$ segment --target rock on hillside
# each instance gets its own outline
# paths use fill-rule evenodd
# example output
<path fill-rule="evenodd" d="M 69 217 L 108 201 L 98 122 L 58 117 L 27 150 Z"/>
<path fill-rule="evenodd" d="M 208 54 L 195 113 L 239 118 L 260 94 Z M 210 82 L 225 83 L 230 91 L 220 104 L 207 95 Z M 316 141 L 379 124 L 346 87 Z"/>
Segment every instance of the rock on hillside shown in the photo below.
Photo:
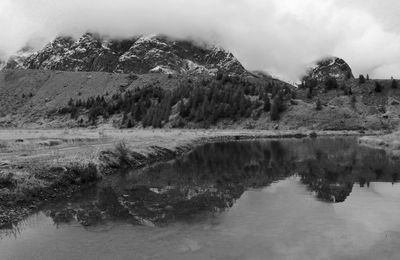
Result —
<path fill-rule="evenodd" d="M 6 65 L 6 61 L 5 61 L 1 59 L 0 60 L 0 70 L 2 70 Z"/>
<path fill-rule="evenodd" d="M 329 57 L 319 61 L 310 69 L 305 77 L 307 79 L 313 79 L 319 82 L 325 82 L 329 78 L 334 78 L 337 80 L 344 80 L 354 78 L 352 71 L 350 67 L 343 59 L 335 57 Z"/>
<path fill-rule="evenodd" d="M 229 74 L 242 75 L 248 73 L 233 54 L 217 47 L 201 46 L 189 41 L 177 40 L 158 35 L 133 37 L 129 39 L 117 40 L 110 40 L 91 33 L 87 33 L 76 40 L 70 37 L 58 37 L 39 51 L 32 53 L 21 51 L 9 59 L 5 69 L 35 69 L 69 71 L 92 71 L 145 74 L 151 72 L 172 74 L 199 73 L 215 74 L 219 70 Z"/>

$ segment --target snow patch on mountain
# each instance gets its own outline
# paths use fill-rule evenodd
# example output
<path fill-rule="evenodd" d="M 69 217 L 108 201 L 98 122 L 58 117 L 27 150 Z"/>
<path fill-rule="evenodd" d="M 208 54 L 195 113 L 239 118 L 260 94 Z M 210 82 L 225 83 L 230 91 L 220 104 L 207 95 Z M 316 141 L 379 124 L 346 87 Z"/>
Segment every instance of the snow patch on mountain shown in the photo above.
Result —
<path fill-rule="evenodd" d="M 161 66 L 157 66 L 149 71 L 151 72 L 149 73 L 155 73 L 172 74 L 177 74 L 177 72 L 168 68 L 168 67 Z"/>

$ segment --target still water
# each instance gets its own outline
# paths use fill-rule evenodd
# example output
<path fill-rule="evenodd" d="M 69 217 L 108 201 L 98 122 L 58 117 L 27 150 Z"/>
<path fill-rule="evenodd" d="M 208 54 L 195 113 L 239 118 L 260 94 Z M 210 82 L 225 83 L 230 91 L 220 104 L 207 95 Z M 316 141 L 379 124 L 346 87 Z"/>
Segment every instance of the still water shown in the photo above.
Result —
<path fill-rule="evenodd" d="M 266 259 L 400 259 L 400 185 L 397 181 L 400 170 L 400 162 L 391 160 L 383 151 L 357 146 L 357 138 L 317 138 L 221 143 L 209 144 L 202 146 L 180 159 L 141 170 L 108 177 L 96 187 L 78 194 L 73 198 L 50 205 L 9 230 L 0 230 L 0 259 Z"/>

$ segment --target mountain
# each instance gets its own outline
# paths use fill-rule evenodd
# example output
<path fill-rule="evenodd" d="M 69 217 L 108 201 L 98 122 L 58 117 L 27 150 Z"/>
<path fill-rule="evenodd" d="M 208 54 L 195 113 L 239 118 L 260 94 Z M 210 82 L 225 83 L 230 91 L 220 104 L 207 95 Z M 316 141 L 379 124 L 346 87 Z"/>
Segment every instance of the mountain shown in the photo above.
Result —
<path fill-rule="evenodd" d="M 9 58 L 7 62 L 4 62 L 2 67 L 0 67 L 0 69 L 7 68 L 22 68 L 24 67 L 24 63 L 28 57 L 32 55 L 34 52 L 32 48 L 27 46 L 18 51 L 17 53 Z M 0 63 L 1 65 L 1 60 Z"/>
<path fill-rule="evenodd" d="M 330 78 L 334 78 L 341 81 L 354 78 L 352 71 L 350 67 L 343 59 L 336 57 L 327 57 L 316 62 L 308 71 L 305 77 L 309 79 L 313 79 L 319 82 L 326 82 L 326 80 Z"/>
<path fill-rule="evenodd" d="M 138 36 L 127 39 L 119 40 L 108 39 L 92 33 L 87 33 L 75 41 L 72 37 L 62 36 L 58 37 L 48 44 L 41 50 L 33 53 L 28 50 L 22 50 L 9 59 L 5 67 L 7 69 L 31 69 L 73 71 L 91 71 L 144 74 L 153 72 L 171 74 L 202 73 L 215 74 L 219 71 L 233 75 L 242 75 L 248 73 L 233 54 L 221 48 L 213 46 L 201 46 L 189 41 L 181 40 L 174 40 L 168 37 L 159 35 L 143 36 Z"/>

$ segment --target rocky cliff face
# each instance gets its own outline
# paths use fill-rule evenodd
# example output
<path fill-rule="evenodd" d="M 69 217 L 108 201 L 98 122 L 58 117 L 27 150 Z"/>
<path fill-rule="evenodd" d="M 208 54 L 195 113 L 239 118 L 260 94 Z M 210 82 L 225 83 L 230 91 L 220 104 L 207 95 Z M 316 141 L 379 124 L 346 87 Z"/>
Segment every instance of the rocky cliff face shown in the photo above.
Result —
<path fill-rule="evenodd" d="M 95 34 L 87 33 L 75 41 L 72 37 L 58 37 L 39 51 L 34 53 L 22 51 L 10 58 L 5 67 L 7 69 L 36 69 L 70 71 L 94 71 L 128 73 L 134 73 L 143 74 L 151 72 L 179 74 L 186 73 L 200 73 L 215 74 L 218 70 L 231 74 L 241 75 L 247 72 L 236 58 L 230 53 L 220 48 L 200 46 L 188 41 L 183 41 L 173 40 L 167 37 L 158 35 L 150 36 L 140 36 L 122 40 L 107 40 Z"/>
<path fill-rule="evenodd" d="M 335 57 L 330 57 L 321 60 L 317 62 L 312 68 L 310 68 L 305 78 L 310 78 L 318 81 L 319 82 L 325 82 L 329 78 L 334 78 L 337 80 L 344 80 L 354 78 L 352 71 L 350 67 L 343 59 Z"/>

